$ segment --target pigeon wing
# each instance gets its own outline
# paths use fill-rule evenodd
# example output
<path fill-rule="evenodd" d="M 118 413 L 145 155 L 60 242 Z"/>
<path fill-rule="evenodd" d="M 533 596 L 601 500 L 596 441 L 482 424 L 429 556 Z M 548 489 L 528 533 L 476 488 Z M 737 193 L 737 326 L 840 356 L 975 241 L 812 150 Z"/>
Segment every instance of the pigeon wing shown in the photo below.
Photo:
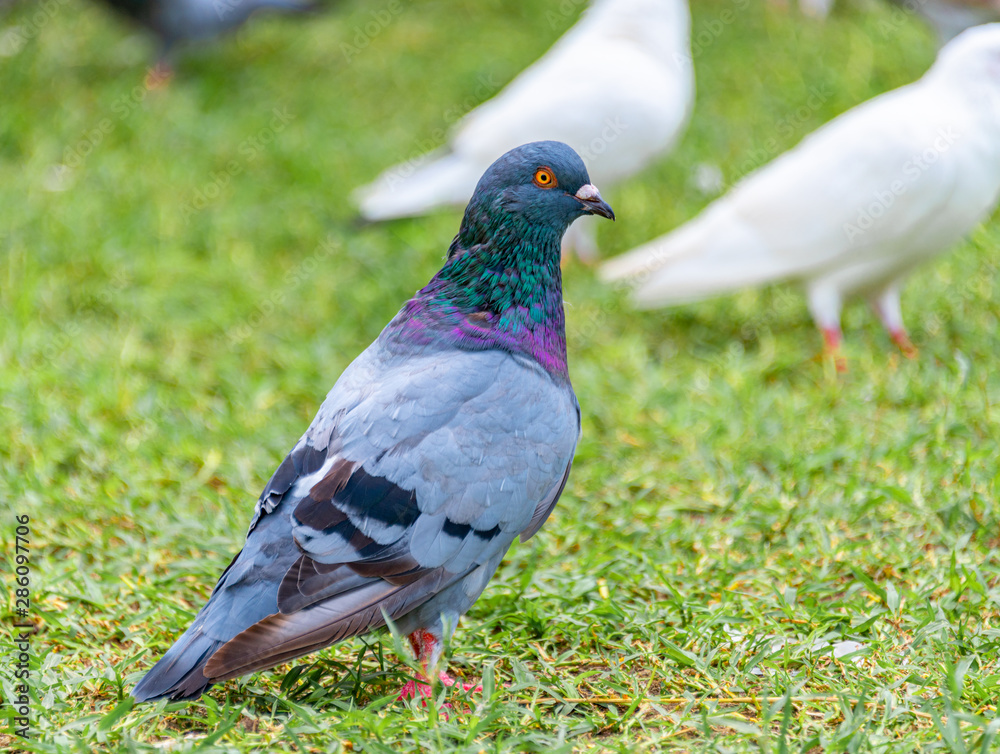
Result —
<path fill-rule="evenodd" d="M 567 383 L 558 384 L 534 361 L 499 351 L 437 353 L 397 360 L 376 343 L 346 371 L 329 395 L 312 426 L 274 476 L 261 498 L 250 536 L 273 516 L 289 516 L 292 538 L 298 554 L 278 586 L 277 611 L 229 640 L 206 664 L 206 675 L 217 681 L 269 666 L 385 624 L 385 616 L 397 619 L 508 548 L 516 536 L 539 528 L 561 492 L 579 434 L 579 409 Z"/>

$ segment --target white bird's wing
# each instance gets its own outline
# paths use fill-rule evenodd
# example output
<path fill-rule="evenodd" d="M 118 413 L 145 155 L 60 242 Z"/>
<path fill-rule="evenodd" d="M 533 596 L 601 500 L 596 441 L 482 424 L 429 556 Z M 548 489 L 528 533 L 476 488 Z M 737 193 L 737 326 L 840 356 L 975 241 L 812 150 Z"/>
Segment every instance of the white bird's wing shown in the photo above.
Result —
<path fill-rule="evenodd" d="M 673 143 L 689 115 L 691 99 L 681 75 L 668 69 L 624 39 L 601 40 L 599 51 L 584 45 L 585 37 L 578 37 L 580 44 L 558 45 L 551 53 L 519 76 L 501 95 L 476 109 L 463 121 L 453 141 L 454 151 L 478 162 L 492 161 L 499 154 L 524 142 L 546 139 L 563 141 L 582 154 L 593 178 L 599 184 L 610 184 L 636 172 Z M 588 64 L 589 57 L 601 61 L 597 64 Z"/>
<path fill-rule="evenodd" d="M 804 140 L 800 145 L 758 170 L 684 226 L 605 264 L 601 272 L 605 280 L 629 279 L 635 286 L 639 305 L 657 306 L 699 299 L 728 290 L 785 278 L 812 276 L 839 265 L 883 255 L 920 256 L 944 234 L 967 231 L 966 212 L 945 212 L 955 203 L 957 175 L 964 159 L 963 107 L 939 90 L 929 93 L 923 81 L 877 97 L 839 117 Z"/>
<path fill-rule="evenodd" d="M 372 183 L 354 194 L 364 217 L 374 220 L 416 215 L 440 205 L 465 203 L 471 195 L 481 174 L 499 155 L 523 143 L 540 140 L 564 141 L 581 154 L 595 183 L 605 186 L 638 171 L 673 144 L 689 116 L 693 97 L 693 77 L 687 44 L 689 20 L 684 0 L 669 0 L 681 29 L 659 23 L 668 33 L 655 51 L 637 40 L 620 16 L 631 18 L 642 15 L 621 6 L 641 6 L 649 0 L 606 0 L 592 9 L 538 61 L 524 71 L 495 97 L 469 113 L 459 124 L 448 148 L 422 159 L 390 168 Z M 671 34 L 684 41 L 671 51 Z M 612 20 L 621 24 L 616 32 Z"/>

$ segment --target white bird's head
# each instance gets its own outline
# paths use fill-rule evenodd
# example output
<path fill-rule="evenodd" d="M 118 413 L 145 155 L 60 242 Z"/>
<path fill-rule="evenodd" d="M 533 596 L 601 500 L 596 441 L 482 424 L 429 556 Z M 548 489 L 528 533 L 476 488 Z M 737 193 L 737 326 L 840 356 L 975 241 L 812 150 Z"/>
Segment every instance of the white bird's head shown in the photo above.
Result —
<path fill-rule="evenodd" d="M 1000 90 L 1000 23 L 992 23 L 969 28 L 957 36 L 942 48 L 932 69 L 933 73 L 955 80 L 961 80 L 983 85 Z"/>
<path fill-rule="evenodd" d="M 671 61 L 677 55 L 689 57 L 691 22 L 688 0 L 594 0 L 582 18 L 587 25 L 600 30 L 602 35 L 630 41 L 641 46 L 655 56 L 664 55 Z"/>

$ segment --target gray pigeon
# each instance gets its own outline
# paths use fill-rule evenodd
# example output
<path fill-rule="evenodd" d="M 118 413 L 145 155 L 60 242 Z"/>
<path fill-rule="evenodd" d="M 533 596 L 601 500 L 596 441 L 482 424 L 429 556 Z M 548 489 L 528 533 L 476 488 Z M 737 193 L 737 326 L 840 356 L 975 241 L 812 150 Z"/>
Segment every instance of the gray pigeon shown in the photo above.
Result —
<path fill-rule="evenodd" d="M 560 265 L 560 239 L 573 221 L 585 215 L 615 216 L 591 182 L 581 158 L 563 142 L 534 142 L 511 150 L 491 165 L 478 183 L 442 269 L 405 305 L 375 341 L 341 375 L 306 432 L 273 475 L 257 503 L 244 548 L 229 565 L 194 622 L 131 692 L 137 700 L 195 698 L 216 682 L 268 668 L 385 625 L 386 615 L 408 634 L 428 679 L 438 663 L 444 640 L 485 587 L 515 537 L 530 538 L 549 516 L 566 483 L 580 430 L 580 410 L 568 376 Z M 429 686 L 407 684 L 402 695 L 428 694 Z"/>
<path fill-rule="evenodd" d="M 106 5 L 145 27 L 157 37 L 160 46 L 159 55 L 160 65 L 166 69 L 168 55 L 177 43 L 210 39 L 240 27 L 256 11 L 266 9 L 288 12 L 301 12 L 315 9 L 316 5 L 309 0 L 103 0 Z"/>

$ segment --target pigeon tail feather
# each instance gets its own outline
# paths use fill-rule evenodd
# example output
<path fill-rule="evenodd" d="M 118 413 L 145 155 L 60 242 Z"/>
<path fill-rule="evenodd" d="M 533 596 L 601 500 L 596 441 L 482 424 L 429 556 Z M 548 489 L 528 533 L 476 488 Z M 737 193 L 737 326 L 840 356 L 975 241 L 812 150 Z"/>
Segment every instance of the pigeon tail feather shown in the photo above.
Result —
<path fill-rule="evenodd" d="M 241 632 L 221 648 L 208 662 L 207 671 L 216 682 L 268 668 L 310 653 L 344 639 L 364 633 L 385 624 L 384 615 L 400 616 L 421 605 L 448 584 L 465 574 L 448 574 L 440 569 L 407 586 L 397 586 L 379 579 L 328 600 L 291 614 L 276 613 Z"/>
<path fill-rule="evenodd" d="M 131 691 L 131 695 L 139 702 L 168 698 L 172 700 L 183 700 L 197 698 L 215 682 L 205 676 L 203 670 L 207 661 L 224 643 L 205 634 L 200 624 L 191 626 Z"/>

